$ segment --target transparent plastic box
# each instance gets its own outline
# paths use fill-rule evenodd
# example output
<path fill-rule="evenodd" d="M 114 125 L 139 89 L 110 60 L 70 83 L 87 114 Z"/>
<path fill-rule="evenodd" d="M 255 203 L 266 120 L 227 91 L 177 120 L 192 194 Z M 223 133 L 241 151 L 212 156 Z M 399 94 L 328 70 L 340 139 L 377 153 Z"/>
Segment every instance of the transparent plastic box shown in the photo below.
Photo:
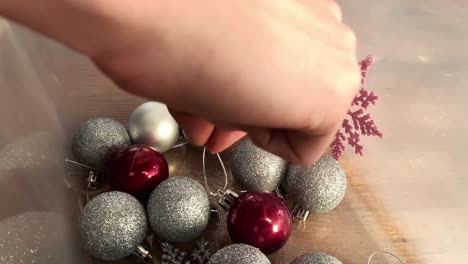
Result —
<path fill-rule="evenodd" d="M 369 73 L 368 87 L 381 97 L 371 112 L 384 135 L 384 140 L 374 138 L 364 139 L 364 156 L 360 157 L 348 150 L 340 162 L 348 174 L 348 190 L 345 198 L 338 208 L 328 213 L 312 215 L 306 223 L 294 226 L 290 239 L 283 249 L 269 257 L 273 264 L 288 264 L 301 253 L 320 251 L 336 256 L 344 263 L 365 264 L 372 252 L 391 251 L 407 263 L 468 263 L 468 157 L 465 153 L 468 145 L 468 103 L 468 54 L 464 51 L 468 44 L 468 4 L 463 1 L 378 1 L 358 0 L 342 2 L 344 18 L 357 33 L 360 59 L 371 53 L 376 56 L 376 61 Z M 64 162 L 66 158 L 72 158 L 70 151 L 71 137 L 81 122 L 95 116 L 107 116 L 127 124 L 129 115 L 137 105 L 145 101 L 120 90 L 106 78 L 85 58 L 54 42 L 4 20 L 0 22 L 0 263 L 18 263 L 11 261 L 21 259 L 26 263 L 100 263 L 87 255 L 80 247 L 77 226 L 80 205 L 78 190 L 85 176 L 82 170 Z M 201 149 L 183 147 L 166 153 L 172 175 L 187 175 L 202 181 Z M 229 242 L 220 217 L 218 225 L 212 226 L 206 237 L 213 251 Z M 222 174 L 215 157 L 209 156 L 208 163 L 209 184 L 222 186 Z M 398 263 L 396 259 L 386 255 L 377 255 L 372 263 Z M 159 252 L 156 245 L 154 252 L 157 264 Z M 221 156 L 228 162 L 228 151 Z M 115 263 L 133 263 L 130 259 Z"/>

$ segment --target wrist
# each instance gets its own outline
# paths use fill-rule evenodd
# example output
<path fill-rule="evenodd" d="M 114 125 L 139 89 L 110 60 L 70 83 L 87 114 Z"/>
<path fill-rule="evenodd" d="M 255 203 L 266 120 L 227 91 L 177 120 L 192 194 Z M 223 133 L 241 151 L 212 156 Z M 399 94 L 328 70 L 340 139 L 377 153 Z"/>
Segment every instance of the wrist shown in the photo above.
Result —
<path fill-rule="evenodd" d="M 94 57 L 108 49 L 112 50 L 119 42 L 119 28 L 121 21 L 117 21 L 118 15 L 114 14 L 113 4 L 109 2 L 97 0 L 93 1 L 87 0 L 5 0 L 0 5 L 0 15 L 19 23 L 46 35 L 90 57 Z"/>

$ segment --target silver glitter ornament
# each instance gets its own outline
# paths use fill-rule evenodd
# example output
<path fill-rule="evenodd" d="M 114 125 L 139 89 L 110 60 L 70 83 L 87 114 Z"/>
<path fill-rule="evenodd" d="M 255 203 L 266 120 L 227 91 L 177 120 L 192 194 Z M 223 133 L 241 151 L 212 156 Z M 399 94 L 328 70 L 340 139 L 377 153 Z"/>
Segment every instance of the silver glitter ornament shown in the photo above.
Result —
<path fill-rule="evenodd" d="M 170 178 L 157 186 L 151 195 L 148 204 L 148 214 L 149 222 L 152 228 L 161 239 L 173 242 L 185 242 L 192 241 L 200 235 L 206 227 L 208 223 L 210 214 L 210 207 L 208 194 L 200 183 L 190 178 L 179 176 Z"/>
<path fill-rule="evenodd" d="M 343 263 L 334 257 L 324 253 L 318 252 L 314 252 L 316 253 L 310 253 L 304 254 L 296 258 L 291 264 L 341 264 Z"/>
<path fill-rule="evenodd" d="M 122 259 L 132 254 L 142 243 L 146 235 L 147 229 L 147 225 L 146 214 L 144 208 L 137 199 L 130 195 L 122 192 L 113 191 L 101 194 L 92 199 L 83 209 L 80 221 L 80 233 L 83 246 L 93 256 L 101 260 L 110 261 Z"/>
<path fill-rule="evenodd" d="M 329 211 L 335 208 L 342 200 L 345 194 L 347 186 L 347 181 L 345 172 L 338 162 L 332 156 L 326 155 L 312 165 L 307 167 L 301 166 L 290 166 L 287 176 L 287 193 L 290 198 L 295 204 L 292 214 L 304 220 L 309 213 L 320 213 Z"/>
<path fill-rule="evenodd" d="M 261 251 L 256 248 L 249 245 L 243 244 L 233 244 L 223 248 L 215 253 L 211 258 L 208 264 L 270 264 L 269 260 Z"/>
<path fill-rule="evenodd" d="M 131 139 L 134 143 L 146 144 L 155 148 L 160 152 L 165 152 L 173 147 L 179 141 L 179 127 L 176 121 L 170 114 L 166 105 L 158 102 L 147 102 L 136 108 L 130 116 L 129 123 L 129 132 Z"/>
<path fill-rule="evenodd" d="M 67 241 L 65 221 L 61 216 L 55 213 L 44 211 L 34 211 L 7 218 L 0 222 L 0 263 L 5 264 L 31 263 L 40 264 L 54 264 L 71 263 L 72 258 L 70 253 L 71 241 Z"/>
<path fill-rule="evenodd" d="M 77 161 L 84 164 L 101 170 L 106 160 L 111 154 L 119 151 L 130 144 L 130 138 L 124 126 L 117 121 L 109 118 L 101 117 L 93 118 L 85 122 L 79 127 L 74 136 L 72 144 L 72 150 Z"/>
<path fill-rule="evenodd" d="M 233 148 L 231 159 L 231 169 L 233 177 L 239 184 L 248 191 L 272 191 L 277 188 L 285 176 L 287 169 L 287 162 L 281 158 L 262 149 L 254 145 L 249 138 L 244 139 Z"/>

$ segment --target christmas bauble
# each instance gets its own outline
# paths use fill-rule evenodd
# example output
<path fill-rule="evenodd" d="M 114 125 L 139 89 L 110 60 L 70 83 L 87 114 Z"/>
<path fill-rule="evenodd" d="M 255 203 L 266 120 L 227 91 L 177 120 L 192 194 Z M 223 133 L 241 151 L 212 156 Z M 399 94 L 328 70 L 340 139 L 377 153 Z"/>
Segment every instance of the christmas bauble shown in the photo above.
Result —
<path fill-rule="evenodd" d="M 151 193 L 160 183 L 168 178 L 169 174 L 168 165 L 165 157 L 153 148 L 145 145 L 131 145 L 118 153 L 112 163 L 109 176 L 111 185 L 117 190 L 129 193 L 138 199 L 143 203 L 146 203 Z"/>
<path fill-rule="evenodd" d="M 298 205 L 305 210 L 314 213 L 328 212 L 336 207 L 342 200 L 345 194 L 347 186 L 346 174 L 338 162 L 330 156 L 326 155 L 314 164 L 306 167 L 302 166 L 291 166 L 287 175 L 287 180 L 288 196 Z"/>
<path fill-rule="evenodd" d="M 341 264 L 343 263 L 334 257 L 324 253 L 317 252 L 315 253 L 310 253 L 304 254 L 296 258 L 291 264 Z"/>
<path fill-rule="evenodd" d="M 288 240 L 291 230 L 291 216 L 289 211 L 282 199 L 272 193 L 262 192 L 249 192 L 242 195 L 235 201 L 229 210 L 227 218 L 227 224 L 229 236 L 234 243 L 244 243 L 255 247 L 267 254 L 272 253 L 280 249 Z"/>
<path fill-rule="evenodd" d="M 170 114 L 166 105 L 158 102 L 148 102 L 137 107 L 131 115 L 129 121 L 129 133 L 131 138 L 134 143 L 146 144 L 155 148 L 161 152 L 165 152 L 173 147 L 177 142 L 179 138 L 179 127 L 176 121 Z"/>
<path fill-rule="evenodd" d="M 7 218 L 0 222 L 0 263 L 5 264 L 31 263 L 42 264 L 53 264 L 72 263 L 72 258 L 70 250 L 70 242 L 66 238 L 66 226 L 63 218 L 59 215 L 55 213 L 43 211 L 33 211 Z"/>
<path fill-rule="evenodd" d="M 119 151 L 130 144 L 130 138 L 124 126 L 115 120 L 103 117 L 96 117 L 85 122 L 79 127 L 74 136 L 72 144 L 72 150 L 77 161 L 86 165 L 100 169 L 105 165 L 105 161 L 113 154 Z"/>
<path fill-rule="evenodd" d="M 210 214 L 210 207 L 208 195 L 203 186 L 193 179 L 186 177 L 179 176 L 170 178 L 162 183 L 153 191 L 148 202 L 148 212 L 149 222 L 152 228 L 161 239 L 173 242 L 186 242 L 191 241 L 198 237 L 207 226 Z"/>
<path fill-rule="evenodd" d="M 249 138 L 244 139 L 233 148 L 231 159 L 231 169 L 233 177 L 239 184 L 248 191 L 272 191 L 277 188 L 285 176 L 287 169 L 287 162 L 281 158 L 262 149 L 254 145 Z"/>
<path fill-rule="evenodd" d="M 147 227 L 146 213 L 143 207 L 136 198 L 126 193 L 115 191 L 101 194 L 93 198 L 83 209 L 80 221 L 80 233 L 83 246 L 93 256 L 101 260 L 110 261 L 122 259 L 130 255 L 143 241 L 146 235 Z"/>
<path fill-rule="evenodd" d="M 254 247 L 244 244 L 233 244 L 223 248 L 215 253 L 211 258 L 207 264 L 270 264 L 269 260 L 261 251 Z"/>

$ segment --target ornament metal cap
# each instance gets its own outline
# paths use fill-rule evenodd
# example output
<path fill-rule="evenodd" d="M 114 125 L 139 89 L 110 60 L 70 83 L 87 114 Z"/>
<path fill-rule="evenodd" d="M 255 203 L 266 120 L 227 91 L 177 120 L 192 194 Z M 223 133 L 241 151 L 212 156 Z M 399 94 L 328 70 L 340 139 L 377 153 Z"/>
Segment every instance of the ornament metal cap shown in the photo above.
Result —
<path fill-rule="evenodd" d="M 88 176 L 86 180 L 88 187 L 90 190 L 94 190 L 98 188 L 100 184 L 98 182 L 98 175 L 93 172 L 95 171 L 91 170 L 90 170 L 88 174 Z"/>
<path fill-rule="evenodd" d="M 141 262 L 139 263 L 143 263 L 148 264 L 153 263 L 153 257 L 150 252 L 149 250 L 149 246 L 145 243 L 143 243 L 134 250 L 131 255 L 135 260 Z"/>
<path fill-rule="evenodd" d="M 219 219 L 220 215 L 219 214 L 219 210 L 217 208 L 213 207 L 210 210 L 210 220 L 212 220 Z"/>
<path fill-rule="evenodd" d="M 239 195 L 233 191 L 232 190 L 228 190 L 224 191 L 218 190 L 218 194 L 221 197 L 218 202 L 221 207 L 225 210 L 228 211 L 233 204 L 239 197 Z"/>
<path fill-rule="evenodd" d="M 292 208 L 291 213 L 293 217 L 294 220 L 298 220 L 299 222 L 306 221 L 310 213 L 310 211 L 308 211 L 302 208 L 299 204 L 295 203 Z"/>
<path fill-rule="evenodd" d="M 273 192 L 279 197 L 283 199 L 285 198 L 286 192 L 286 191 L 283 185 L 281 183 Z"/>
<path fill-rule="evenodd" d="M 88 174 L 86 178 L 86 182 L 88 190 L 95 190 L 99 188 L 102 184 L 102 177 L 97 173 L 95 172 L 98 170 L 92 167 L 78 162 L 73 160 L 67 159 L 64 161 L 84 168 L 88 170 Z"/>

